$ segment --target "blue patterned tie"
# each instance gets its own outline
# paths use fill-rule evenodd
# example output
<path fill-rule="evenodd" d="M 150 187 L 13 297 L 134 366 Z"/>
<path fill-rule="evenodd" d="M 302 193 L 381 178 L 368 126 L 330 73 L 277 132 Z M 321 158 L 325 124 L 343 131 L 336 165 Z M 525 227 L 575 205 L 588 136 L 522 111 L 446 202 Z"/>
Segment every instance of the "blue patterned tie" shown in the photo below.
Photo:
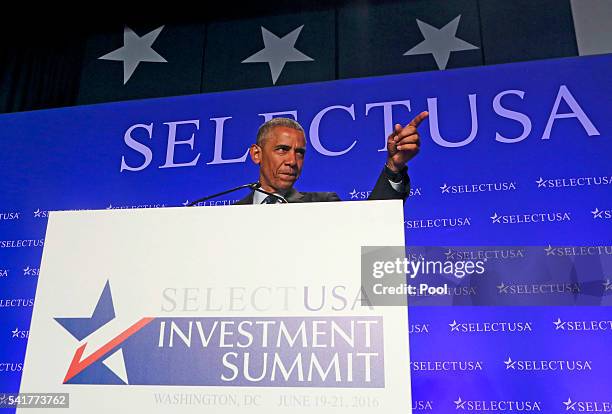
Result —
<path fill-rule="evenodd" d="M 278 198 L 268 195 L 262 202 L 261 204 L 274 204 L 278 202 Z"/>

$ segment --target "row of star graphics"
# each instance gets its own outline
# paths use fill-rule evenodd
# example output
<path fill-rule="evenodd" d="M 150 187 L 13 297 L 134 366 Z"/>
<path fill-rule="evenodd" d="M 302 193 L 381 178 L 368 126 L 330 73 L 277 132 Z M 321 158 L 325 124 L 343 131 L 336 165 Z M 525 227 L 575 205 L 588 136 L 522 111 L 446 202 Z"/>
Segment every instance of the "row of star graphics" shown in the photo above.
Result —
<path fill-rule="evenodd" d="M 414 216 L 412 212 L 416 204 L 416 200 L 406 207 L 406 216 L 403 224 L 407 230 L 437 229 L 463 227 L 479 229 L 485 225 L 506 226 L 563 225 L 572 226 L 576 223 L 584 223 L 588 220 L 597 225 L 606 226 L 612 219 L 612 209 L 588 208 L 586 207 L 580 210 L 565 210 L 551 208 L 516 211 L 491 210 L 479 211 L 476 216 L 473 211 L 463 215 L 445 216 Z M 0 249 L 22 247 L 43 247 L 43 241 L 0 239 Z M 105 209 L 135 209 L 181 207 L 189 203 L 188 199 L 181 205 L 169 205 L 163 204 L 147 205 L 117 206 L 110 205 Z M 212 202 L 198 203 L 197 206 L 203 205 L 210 206 L 221 206 L 235 204 L 237 200 L 223 200 Z M 42 219 L 46 221 L 49 215 L 48 211 L 42 212 L 38 210 L 34 212 L 34 220 Z M 101 211 L 92 209 L 87 211 Z M 0 221 L 1 226 L 4 221 Z"/>
<path fill-rule="evenodd" d="M 445 182 L 439 186 L 440 194 L 447 194 L 453 196 L 469 196 L 474 194 L 487 193 L 510 192 L 518 191 L 520 186 L 517 181 L 494 181 L 496 182 L 449 184 Z M 541 189 L 562 190 L 605 187 L 612 184 L 612 176 L 604 176 L 574 177 L 543 178 L 542 176 L 532 182 L 538 186 L 533 188 Z M 109 204 L 103 209 L 160 208 L 164 207 L 187 206 L 191 201 L 187 199 L 179 204 L 165 201 L 127 204 Z M 366 190 L 355 187 L 350 191 L 346 191 L 346 200 L 366 200 L 371 194 L 371 190 Z M 0 211 L 0 223 L 21 219 L 24 214 L 20 211 Z M 216 199 L 195 204 L 199 206 L 216 206 L 234 204 L 239 199 Z M 409 194 L 410 197 L 421 197 L 428 193 L 421 187 L 412 187 Z M 49 211 L 38 208 L 31 213 L 34 218 L 48 218 Z M 602 213 L 607 211 L 596 206 L 592 211 L 594 218 L 607 218 Z M 68 211 L 90 210 L 88 209 L 69 209 Z"/>
<path fill-rule="evenodd" d="M 587 283 L 573 282 L 517 283 L 507 283 L 504 281 L 494 287 L 498 296 L 513 295 L 526 297 L 536 300 L 541 296 L 553 295 L 562 298 L 563 295 L 574 298 L 584 290 L 588 289 L 589 294 L 597 294 L 607 296 L 612 296 L 612 278 L 604 278 L 600 280 L 592 280 Z M 479 295 L 479 286 L 473 286 L 469 287 L 461 286 L 450 289 L 443 295 L 452 296 L 470 296 L 474 297 Z M 0 300 L 0 308 L 15 307 L 26 307 L 30 306 L 27 302 L 8 298 Z M 35 277 L 39 275 L 40 269 L 27 267 L 23 271 L 23 277 Z M 495 305 L 497 296 L 491 296 L 491 292 L 489 289 L 480 300 L 490 299 Z M 0 269 L 0 280 L 8 278 L 10 271 L 7 269 Z M 435 294 L 423 294 L 415 296 L 430 298 L 438 298 Z"/>
<path fill-rule="evenodd" d="M 486 263 L 489 259 L 496 260 L 507 260 L 522 259 L 529 255 L 533 254 L 537 255 L 543 251 L 546 256 L 564 257 L 585 256 L 597 256 L 612 255 L 612 246 L 553 246 L 551 244 L 534 249 L 535 246 L 524 247 L 518 246 L 486 246 L 482 247 L 464 246 L 447 247 L 437 246 L 427 246 L 428 248 L 437 247 L 441 250 L 447 261 L 482 260 Z M 39 276 L 40 268 L 35 266 L 26 265 L 22 269 L 22 276 Z M 6 278 L 12 273 L 11 269 L 0 267 L 0 278 Z M 603 283 L 606 291 L 612 290 L 612 285 L 607 278 Z M 408 246 L 409 252 L 418 250 L 420 246 Z M 425 256 L 419 256 L 413 260 L 425 259 Z"/>
<path fill-rule="evenodd" d="M 451 359 L 442 360 L 422 359 L 417 360 L 412 359 L 410 363 L 412 369 L 412 373 L 416 378 L 419 374 L 436 372 L 448 375 L 451 372 L 470 372 L 479 373 L 479 371 L 489 371 L 493 369 L 504 368 L 508 371 L 533 372 L 543 374 L 557 375 L 560 373 L 572 374 L 587 371 L 592 371 L 602 364 L 604 358 L 588 359 L 514 359 L 510 356 L 504 360 L 491 361 L 463 359 L 459 360 Z M 17 327 L 11 332 L 14 338 L 26 339 L 29 335 L 28 331 L 20 331 Z M 0 368 L 0 372 L 4 371 Z"/>
<path fill-rule="evenodd" d="M 546 209 L 515 212 L 491 211 L 487 216 L 490 220 L 490 224 L 507 225 L 525 225 L 558 222 L 569 222 L 590 218 L 597 221 L 603 221 L 612 220 L 612 209 L 601 209 L 597 206 L 593 208 L 586 208 L 582 211 L 577 211 Z M 468 216 L 444 217 L 419 217 L 409 216 L 404 223 L 407 229 L 454 227 L 472 226 L 476 220 L 472 214 Z M 191 201 L 187 200 L 179 205 L 158 204 L 123 206 L 114 206 L 110 204 L 104 210 L 140 209 L 179 207 L 189 205 Z M 224 206 L 236 204 L 238 200 L 218 200 L 199 203 L 195 206 Z M 37 210 L 33 212 L 33 219 L 48 219 L 50 211 Z M 14 220 L 21 220 L 21 212 L 13 214 Z M 369 193 L 365 191 L 363 198 L 358 198 L 357 201 L 367 200 Z M 83 209 L 79 211 L 99 211 L 96 209 Z M 0 224 L 7 222 L 9 220 L 1 220 Z"/>
<path fill-rule="evenodd" d="M 188 199 L 179 204 L 162 203 L 127 205 L 122 206 L 110 204 L 103 209 L 107 210 L 134 209 L 161 208 L 187 206 L 192 202 Z M 588 209 L 594 219 L 612 219 L 612 209 L 602 209 L 596 207 L 592 209 Z M 194 204 L 197 206 L 219 206 L 232 205 L 238 202 L 238 199 L 233 199 L 229 200 L 215 200 Z M 350 200 L 364 201 L 369 198 L 371 191 L 360 191 L 354 190 L 348 193 Z M 0 214 L 4 215 L 4 218 L 0 219 L 0 223 L 21 220 L 23 217 L 22 212 L 5 212 Z M 45 210 L 37 209 L 31 213 L 33 218 L 47 219 L 51 210 Z M 494 211 L 490 219 L 495 223 L 500 223 L 499 218 L 501 215 Z M 95 211 L 100 209 L 93 208 L 91 209 L 67 210 L 56 210 L 59 211 Z M 419 189 L 415 189 L 415 193 L 420 195 Z M 532 213 L 536 215 L 541 213 Z"/>
<path fill-rule="evenodd" d="M 523 320 L 501 321 L 492 321 L 488 322 L 478 321 L 463 321 L 455 319 L 446 325 L 449 325 L 445 332 L 461 334 L 530 334 L 543 327 L 532 321 Z M 587 319 L 562 320 L 559 316 L 557 319 L 550 321 L 554 331 L 559 331 L 570 332 L 576 334 L 597 332 L 607 334 L 612 333 L 612 319 Z M 412 324 L 409 334 L 415 334 L 432 333 L 435 329 L 430 322 L 425 324 Z M 29 338 L 29 330 L 16 327 L 11 332 L 11 338 L 24 339 Z M 30 298 L 28 299 L 21 299 L 28 307 L 32 307 L 34 299 Z M 504 363 L 512 367 L 512 360 L 510 357 Z"/>
<path fill-rule="evenodd" d="M 188 199 L 180 204 L 174 204 L 159 203 L 149 204 L 127 205 L 121 206 L 110 204 L 103 209 L 107 210 L 128 209 L 166 208 L 171 207 L 187 206 L 192 202 Z M 612 219 L 612 209 L 602 209 L 596 207 L 593 209 L 588 209 L 594 219 Z M 197 203 L 196 206 L 217 206 L 232 205 L 238 202 L 238 199 L 230 200 L 219 200 Z M 367 200 L 371 193 L 370 191 L 365 191 L 361 192 L 354 190 L 348 193 L 351 200 L 356 200 L 360 201 Z M 4 219 L 0 220 L 0 223 L 23 219 L 22 212 L 7 212 L 2 214 L 6 215 Z M 32 212 L 32 217 L 48 219 L 50 210 L 44 210 L 38 209 Z M 501 215 L 494 211 L 490 219 L 495 223 L 500 223 L 499 218 Z M 93 209 L 65 210 L 56 210 L 59 211 L 95 211 L 100 209 L 91 208 Z M 541 213 L 532 213 L 536 215 Z"/>
<path fill-rule="evenodd" d="M 23 267 L 21 272 L 22 276 L 33 277 L 39 276 L 40 269 L 41 268 L 32 266 L 26 265 L 28 266 Z M 0 280 L 6 278 L 8 278 L 13 272 L 9 269 L 4 268 L 0 267 Z"/>
<path fill-rule="evenodd" d="M 311 62 L 316 60 L 298 50 L 295 45 L 304 26 L 303 24 L 282 37 L 261 26 L 261 34 L 264 48 L 241 61 L 241 63 L 267 63 L 270 71 L 272 84 L 276 84 L 287 62 Z M 451 53 L 469 50 L 479 49 L 478 47 L 455 36 L 461 19 L 461 14 L 439 29 L 423 21 L 416 19 L 417 26 L 424 38 L 420 43 L 403 53 L 404 56 L 427 54 L 432 54 L 439 69 L 445 70 Z M 156 63 L 168 63 L 166 59 L 153 49 L 153 44 L 165 27 L 163 25 L 142 36 L 137 35 L 133 30 L 126 26 L 123 35 L 123 46 L 97 58 L 102 60 L 119 61 L 123 63 L 123 84 L 127 84 L 141 62 Z"/>
<path fill-rule="evenodd" d="M 484 225 L 507 226 L 526 226 L 554 224 L 572 226 L 574 222 L 583 222 L 589 220 L 598 225 L 608 224 L 608 220 L 612 219 L 612 209 L 604 210 L 597 208 L 593 210 L 586 209 L 579 211 L 554 210 L 526 211 L 510 213 L 502 213 L 495 211 L 477 215 L 445 216 L 413 217 L 408 207 L 406 211 L 407 216 L 404 222 L 406 230 L 412 230 L 453 228 L 458 227 L 468 227 L 473 228 L 477 231 L 482 229 Z M 414 207 L 414 203 L 410 206 Z"/>
<path fill-rule="evenodd" d="M 517 192 L 522 188 L 544 190 L 565 190 L 591 188 L 604 188 L 612 184 L 612 176 L 606 175 L 600 176 L 545 178 L 541 176 L 526 185 L 517 181 L 495 181 L 490 182 L 451 184 L 445 182 L 437 187 L 440 190 L 438 194 L 445 194 L 461 196 L 462 195 L 468 196 L 479 193 Z M 351 200 L 356 200 L 367 199 L 370 195 L 372 191 L 355 188 L 347 193 Z M 415 197 L 422 196 L 429 191 L 418 186 L 410 189 L 410 196 Z"/>
<path fill-rule="evenodd" d="M 456 410 L 473 412 L 492 411 L 502 412 L 509 411 L 547 411 L 542 401 L 528 400 L 514 400 L 510 399 L 504 400 L 464 399 L 460 395 L 458 399 L 453 401 Z M 557 409 L 561 410 L 564 408 L 563 412 L 612 412 L 612 401 L 607 396 L 597 400 L 593 399 L 577 399 L 570 396 L 565 400 L 559 401 Z M 547 408 L 554 411 L 552 406 Z"/>

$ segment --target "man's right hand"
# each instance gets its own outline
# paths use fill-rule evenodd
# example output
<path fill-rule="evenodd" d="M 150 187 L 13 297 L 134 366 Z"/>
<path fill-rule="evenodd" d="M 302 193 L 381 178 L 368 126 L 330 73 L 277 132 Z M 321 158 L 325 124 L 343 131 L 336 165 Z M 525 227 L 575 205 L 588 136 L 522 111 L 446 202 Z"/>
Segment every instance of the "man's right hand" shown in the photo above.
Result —
<path fill-rule="evenodd" d="M 414 118 L 409 124 L 402 128 L 401 124 L 395 124 L 394 131 L 388 138 L 387 143 L 388 156 L 386 164 L 389 169 L 395 172 L 402 170 L 408 161 L 418 154 L 420 147 L 420 141 L 419 134 L 417 129 L 421 122 L 427 118 L 429 114 L 427 111 L 423 111 Z"/>

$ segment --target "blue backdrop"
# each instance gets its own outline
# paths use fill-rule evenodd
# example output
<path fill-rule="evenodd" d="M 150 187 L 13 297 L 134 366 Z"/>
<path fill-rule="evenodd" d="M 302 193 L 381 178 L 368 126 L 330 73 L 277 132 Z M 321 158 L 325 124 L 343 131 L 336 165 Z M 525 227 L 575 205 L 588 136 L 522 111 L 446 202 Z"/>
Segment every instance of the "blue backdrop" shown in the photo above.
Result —
<path fill-rule="evenodd" d="M 422 152 L 408 165 L 413 187 L 405 208 L 406 242 L 410 245 L 542 245 L 568 256 L 581 256 L 581 250 L 558 250 L 563 245 L 598 246 L 598 254 L 612 256 L 612 178 L 611 55 L 604 55 L 405 75 L 66 108 L 0 116 L 0 391 L 18 391 L 48 212 L 58 210 L 181 206 L 196 198 L 257 179 L 257 169 L 245 156 L 260 124 L 269 117 L 287 113 L 301 122 L 307 133 L 308 147 L 303 175 L 295 187 L 307 191 L 336 191 L 344 200 L 365 200 L 385 162 L 385 138 L 392 123 L 406 123 L 422 110 L 430 110 L 430 118 L 421 125 Z M 410 310 L 414 409 L 421 411 L 563 411 L 611 404 L 612 312 L 604 307 L 418 307 Z M 612 294 L 610 268 L 604 268 L 601 296 Z M 244 192 L 206 203 L 219 204 L 236 202 Z M 496 294 L 511 294 L 501 288 Z"/>

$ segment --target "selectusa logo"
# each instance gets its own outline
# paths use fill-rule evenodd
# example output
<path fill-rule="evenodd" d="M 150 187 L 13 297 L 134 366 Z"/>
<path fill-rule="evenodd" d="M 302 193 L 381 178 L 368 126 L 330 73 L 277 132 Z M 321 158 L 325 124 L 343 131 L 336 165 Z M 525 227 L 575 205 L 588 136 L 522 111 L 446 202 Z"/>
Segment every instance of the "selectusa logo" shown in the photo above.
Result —
<path fill-rule="evenodd" d="M 554 283 L 532 284 L 512 284 L 506 285 L 503 281 L 501 284 L 496 286 L 498 290 L 498 294 L 506 294 L 510 295 L 517 294 L 545 294 L 568 293 L 581 293 L 581 283 Z"/>
<path fill-rule="evenodd" d="M 18 363 L 8 362 L 0 362 L 0 373 L 5 372 L 21 372 L 23 369 L 23 364 L 22 362 Z"/>
<path fill-rule="evenodd" d="M 149 168 L 169 169 L 197 167 L 202 164 L 211 165 L 244 163 L 248 155 L 248 148 L 235 153 L 229 158 L 223 158 L 223 142 L 228 128 L 238 128 L 247 118 L 238 119 L 232 114 L 222 114 L 225 116 L 178 120 L 163 123 L 133 124 L 122 133 L 126 152 L 121 153 L 119 172 L 139 172 Z M 353 150 L 361 140 L 357 138 L 343 148 L 332 150 L 326 147 L 326 139 L 319 131 L 323 118 L 332 123 L 334 118 L 343 117 L 348 113 L 354 121 L 376 123 L 380 129 L 380 152 L 386 149 L 386 140 L 393 130 L 393 107 L 411 108 L 411 100 L 372 102 L 357 105 L 335 104 L 320 109 L 312 118 L 299 117 L 296 109 L 288 109 L 252 115 L 249 122 L 253 122 L 255 118 L 265 122 L 276 116 L 288 116 L 300 122 L 309 133 L 309 143 L 316 152 L 327 157 L 343 156 Z M 587 136 L 602 135 L 567 86 L 561 83 L 557 88 L 552 107 L 539 140 L 551 140 L 554 124 L 560 119 L 573 118 L 572 122 L 581 126 Z M 429 114 L 429 135 L 435 144 L 444 148 L 457 148 L 469 145 L 479 136 L 478 110 L 478 94 L 467 94 L 467 105 L 462 105 L 462 114 L 470 114 L 471 125 L 469 135 L 463 139 L 443 137 L 440 131 L 440 118 L 438 114 L 438 97 L 430 97 L 425 100 Z M 525 90 L 505 90 L 498 93 L 491 101 L 494 112 L 503 118 L 512 119 L 523 126 L 519 136 L 504 136 L 495 131 L 494 140 L 505 145 L 519 143 L 530 136 L 533 128 L 531 117 L 525 113 L 506 108 L 501 99 L 509 95 L 524 98 Z M 207 155 L 194 149 L 203 140 L 215 142 Z M 184 156 L 182 163 L 175 159 L 176 146 L 182 146 Z M 413 101 L 414 105 L 425 106 L 425 101 Z M 214 127 L 214 138 L 205 132 Z M 161 146 L 152 145 L 156 140 L 164 140 Z M 492 134 L 489 130 L 480 136 Z M 154 166 L 153 160 L 162 161 Z M 569 112 L 565 111 L 564 107 L 569 107 Z"/>
<path fill-rule="evenodd" d="M 529 360 L 513 360 L 509 357 L 504 363 L 506 367 L 506 370 L 527 371 L 591 371 L 593 362 L 585 360 Z"/>
<path fill-rule="evenodd" d="M 501 332 L 507 333 L 508 332 L 533 332 L 532 322 L 467 322 L 461 323 L 454 320 L 449 325 L 451 332 L 470 333 L 478 333 Z"/>
<path fill-rule="evenodd" d="M 105 209 L 109 210 L 112 209 L 130 209 L 151 208 L 165 208 L 166 204 L 161 203 L 163 204 L 146 204 L 132 205 L 114 206 L 110 203 Z"/>
<path fill-rule="evenodd" d="M 44 239 L 22 239 L 20 240 L 0 240 L 0 248 L 16 248 L 37 247 L 44 247 Z"/>
<path fill-rule="evenodd" d="M 605 210 L 600 210 L 597 208 L 594 209 L 596 210 L 592 210 L 591 213 L 593 215 L 592 219 L 612 219 L 612 211 L 611 209 Z"/>
<path fill-rule="evenodd" d="M 456 227 L 471 226 L 471 218 L 467 217 L 458 217 L 454 218 L 439 218 L 429 219 L 411 220 L 405 221 L 406 229 L 428 228 L 451 227 Z"/>
<path fill-rule="evenodd" d="M 503 249 L 470 250 L 454 250 L 449 248 L 445 255 L 447 260 L 477 260 L 500 259 L 512 259 L 525 257 L 525 249 L 513 249 L 509 248 Z"/>
<path fill-rule="evenodd" d="M 412 371 L 483 371 L 484 361 L 411 361 L 410 363 Z"/>
<path fill-rule="evenodd" d="M 579 321 L 562 321 L 559 317 L 557 320 L 552 322 L 555 326 L 555 330 L 576 331 L 612 331 L 612 320 L 601 320 Z"/>
<path fill-rule="evenodd" d="M 450 186 L 446 183 L 439 187 L 442 194 L 454 194 L 473 193 L 486 192 L 509 191 L 513 191 L 517 189 L 517 182 L 496 182 L 494 183 L 466 184 L 460 185 L 450 185 Z"/>
<path fill-rule="evenodd" d="M 20 329 L 16 327 L 15 329 L 11 331 L 12 337 L 10 338 L 17 339 L 27 339 L 29 336 L 29 330 L 18 330 Z"/>
<path fill-rule="evenodd" d="M 238 202 L 240 200 L 238 199 L 235 199 L 231 200 L 212 200 L 200 202 L 194 205 L 197 206 L 217 206 L 228 205 L 232 205 Z M 183 206 L 187 206 L 190 204 L 190 200 L 186 200 L 185 202 L 181 203 Z"/>
<path fill-rule="evenodd" d="M 542 177 L 535 181 L 537 188 L 554 188 L 577 187 L 596 185 L 608 185 L 612 184 L 612 177 L 608 176 L 594 176 L 590 177 L 568 177 L 552 179 L 545 179 Z"/>
<path fill-rule="evenodd" d="M 50 211 L 46 211 L 38 209 L 33 212 L 33 217 L 36 218 L 48 218 L 49 212 Z"/>
<path fill-rule="evenodd" d="M 0 212 L 0 221 L 6 221 L 19 220 L 20 218 L 20 212 Z"/>
<path fill-rule="evenodd" d="M 38 276 L 39 274 L 39 268 L 31 268 L 28 266 L 27 266 L 21 270 L 23 270 L 23 275 L 26 276 Z"/>
<path fill-rule="evenodd" d="M 426 334 L 430 333 L 430 324 L 409 324 L 408 334 Z"/>
<path fill-rule="evenodd" d="M 567 401 L 563 401 L 566 411 L 583 412 L 594 412 L 603 413 L 612 412 L 612 401 L 573 401 L 569 396 Z"/>
<path fill-rule="evenodd" d="M 348 192 L 349 197 L 350 195 L 350 200 L 366 200 L 371 194 L 371 190 L 366 191 L 356 190 L 358 189 L 354 189 L 350 192 Z M 410 188 L 409 195 L 409 197 L 421 196 L 422 194 L 422 189 L 419 187 L 415 188 Z"/>
<path fill-rule="evenodd" d="M 478 294 L 478 286 L 452 286 L 448 285 L 444 293 L 430 293 L 426 291 L 422 292 L 418 291 L 410 297 L 431 297 L 452 296 L 474 296 Z"/>
<path fill-rule="evenodd" d="M 26 299 L 21 298 L 19 299 L 0 299 L 0 308 L 9 307 L 32 307 L 34 303 L 34 298 L 30 298 Z"/>
<path fill-rule="evenodd" d="M 607 255 L 612 255 L 612 246 L 586 246 L 558 247 L 554 247 L 549 244 L 544 250 L 546 252 L 546 256 L 582 256 Z"/>
<path fill-rule="evenodd" d="M 84 349 L 89 346 L 86 338 L 113 320 L 117 321 L 109 281 L 107 281 L 90 317 L 72 316 L 54 317 L 56 322 L 79 342 L 71 359 L 66 356 L 67 371 L 63 383 L 133 385 L 195 385 L 233 386 L 237 384 L 247 384 L 254 387 L 275 387 L 316 386 L 374 388 L 384 388 L 384 354 L 383 319 L 378 316 L 344 316 L 326 320 L 321 316 L 270 317 L 270 311 L 260 317 L 206 316 L 162 316 L 134 318 L 118 335 L 105 333 L 109 340 L 84 357 Z M 166 288 L 163 294 L 162 312 L 174 313 L 177 306 L 184 305 L 173 301 L 178 289 Z M 105 364 L 105 357 L 121 349 L 119 357 L 124 368 Z M 322 348 L 335 348 L 330 363 L 315 353 Z M 306 286 L 302 297 L 304 309 L 311 309 Z M 249 295 L 253 301 L 270 301 L 270 295 Z M 158 358 L 164 348 L 173 354 L 171 358 Z M 290 288 L 278 291 L 265 287 L 269 293 L 293 292 Z M 234 352 L 237 347 L 250 349 L 248 354 Z M 252 368 L 255 354 L 259 372 L 255 374 Z M 202 375 L 200 363 L 206 364 L 207 375 Z M 144 371 L 137 367 L 144 362 L 149 368 Z M 191 303 L 188 308 L 197 312 L 197 304 Z M 337 297 L 347 309 L 351 304 Z M 193 288 L 189 288 L 189 297 L 196 293 Z M 234 337 L 233 344 L 228 342 L 229 335 Z M 279 351 L 272 356 L 270 352 L 272 348 Z M 360 295 L 360 289 L 354 289 L 355 295 Z M 109 370 L 116 375 L 109 378 Z M 292 301 L 285 295 L 287 303 Z M 328 340 L 322 343 L 324 335 Z M 265 308 L 255 307 L 259 311 Z"/>
<path fill-rule="evenodd" d="M 542 402 L 538 401 L 508 400 L 463 400 L 460 395 L 457 400 L 454 400 L 456 410 L 472 411 L 479 412 L 487 411 L 506 412 L 504 411 L 513 412 L 520 412 L 541 411 Z"/>
<path fill-rule="evenodd" d="M 606 279 L 603 283 L 604 292 L 611 291 L 612 291 L 612 281 L 611 283 L 610 279 Z"/>
<path fill-rule="evenodd" d="M 566 212 L 542 213 L 523 214 L 503 215 L 499 215 L 495 212 L 490 218 L 493 224 L 515 224 L 532 223 L 555 222 L 571 221 L 571 217 L 570 213 Z"/>
<path fill-rule="evenodd" d="M 412 401 L 412 410 L 415 411 L 429 411 L 433 410 L 433 401 L 427 400 L 415 400 L 417 401 Z"/>

